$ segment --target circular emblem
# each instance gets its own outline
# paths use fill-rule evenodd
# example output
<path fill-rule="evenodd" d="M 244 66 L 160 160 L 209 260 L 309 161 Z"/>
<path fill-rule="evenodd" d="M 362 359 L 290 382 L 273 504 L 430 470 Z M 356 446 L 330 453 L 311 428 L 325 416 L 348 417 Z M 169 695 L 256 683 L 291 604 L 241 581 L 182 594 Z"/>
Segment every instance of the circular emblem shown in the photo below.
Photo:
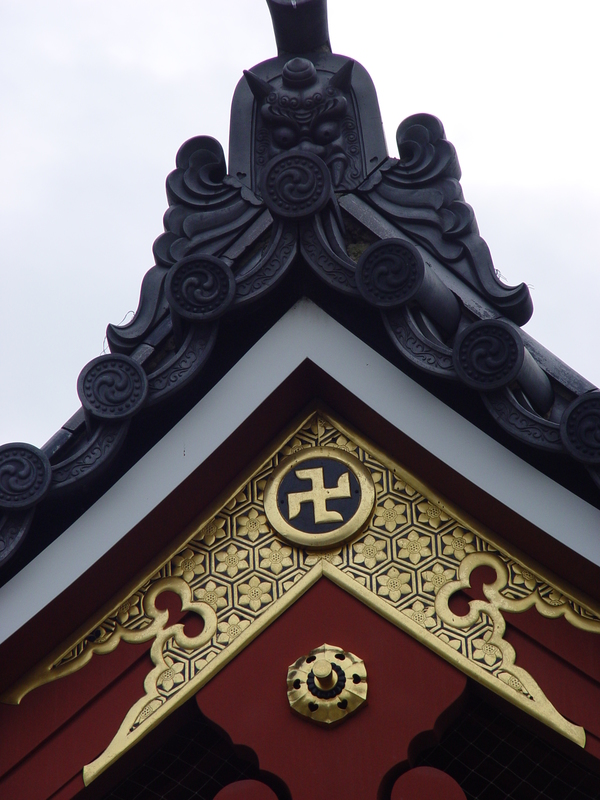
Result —
<path fill-rule="evenodd" d="M 379 308 L 389 308 L 402 305 L 413 299 L 421 287 L 425 274 L 424 260 L 415 246 L 401 239 L 386 239 L 372 245 L 362 255 L 357 266 L 356 280 L 360 292 L 369 303 Z"/>
<path fill-rule="evenodd" d="M 457 335 L 454 345 L 453 356 L 454 367 L 461 380 L 470 387 L 483 391 L 491 391 L 505 387 L 517 378 L 522 366 L 524 357 L 524 348 L 519 334 L 508 324 L 500 320 L 482 320 L 471 324 Z"/>
<path fill-rule="evenodd" d="M 277 217 L 294 220 L 304 219 L 322 210 L 331 196 L 331 180 L 327 165 L 317 156 L 307 151 L 291 150 L 274 157 L 269 161 L 264 170 L 261 181 L 261 190 L 264 201 L 270 211 Z"/>
<path fill-rule="evenodd" d="M 5 444 L 0 447 L 0 509 L 17 510 L 29 508 L 41 500 L 49 488 L 52 476 L 50 464 L 45 454 L 40 450 L 32 445 L 21 443 Z"/>
<path fill-rule="evenodd" d="M 287 680 L 289 704 L 294 711 L 314 722 L 327 725 L 335 724 L 354 712 L 366 702 L 368 688 L 366 669 L 363 660 L 351 653 L 335 646 L 323 644 L 289 666 Z"/>
<path fill-rule="evenodd" d="M 165 293 L 170 306 L 182 317 L 195 322 L 216 319 L 225 313 L 233 301 L 236 289 L 235 278 L 228 264 L 220 259 L 207 255 L 184 257 L 170 269 L 165 282 Z"/>
<path fill-rule="evenodd" d="M 77 391 L 84 410 L 101 420 L 122 420 L 130 418 L 137 413 L 145 402 L 148 390 L 148 382 L 144 370 L 138 363 L 128 356 L 120 354 L 100 356 L 89 362 L 83 369 L 78 378 Z"/>
<path fill-rule="evenodd" d="M 582 395 L 572 402 L 565 412 L 561 421 L 561 436 L 564 446 L 572 457 L 584 463 L 594 465 L 600 464 L 600 392 L 594 391 Z"/>
<path fill-rule="evenodd" d="M 375 499 L 375 489 L 370 472 L 357 458 L 346 451 L 330 447 L 315 447 L 302 450 L 283 460 L 272 474 L 265 488 L 264 500 L 265 512 L 272 527 L 282 536 L 293 543 L 313 548 L 329 547 L 352 536 L 361 530 L 371 515 Z"/>

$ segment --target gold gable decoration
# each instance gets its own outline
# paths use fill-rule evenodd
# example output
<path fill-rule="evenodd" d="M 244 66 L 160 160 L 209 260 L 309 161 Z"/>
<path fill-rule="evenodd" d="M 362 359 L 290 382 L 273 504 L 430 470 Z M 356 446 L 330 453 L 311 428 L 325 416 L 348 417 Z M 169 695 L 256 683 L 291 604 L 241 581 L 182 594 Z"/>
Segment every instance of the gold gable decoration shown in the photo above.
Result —
<path fill-rule="evenodd" d="M 319 410 L 311 412 L 290 429 L 253 473 L 245 478 L 221 505 L 202 517 L 179 538 L 169 556 L 150 566 L 143 580 L 116 599 L 109 613 L 90 622 L 86 633 L 41 663 L 0 699 L 16 704 L 32 689 L 81 669 L 96 654 L 110 653 L 122 641 L 135 642 L 153 641 L 150 654 L 154 666 L 145 678 L 144 695 L 131 707 L 109 747 L 83 771 L 85 784 L 89 783 L 176 708 L 192 696 L 318 580 L 326 577 L 476 680 L 578 744 L 585 746 L 585 731 L 560 715 L 528 672 L 517 666 L 515 649 L 504 640 L 505 624 L 503 612 L 519 613 L 533 607 L 546 618 L 564 617 L 572 626 L 600 634 L 600 612 L 577 600 L 570 590 L 545 577 L 541 569 L 515 557 L 487 531 L 481 529 L 435 495 L 418 480 L 328 413 Z M 376 490 L 374 509 L 365 527 L 352 537 L 328 549 L 313 549 L 282 539 L 268 523 L 263 496 L 270 477 L 284 459 L 311 448 L 334 448 L 356 459 L 369 472 Z M 455 616 L 448 605 L 453 594 L 468 586 L 472 571 L 483 564 L 496 570 L 496 582 L 484 586 L 485 601 L 471 600 L 467 616 Z M 166 627 L 169 612 L 156 610 L 155 598 L 166 590 L 179 594 L 183 609 L 202 617 L 203 633 L 193 638 L 185 636 L 182 623 Z"/>

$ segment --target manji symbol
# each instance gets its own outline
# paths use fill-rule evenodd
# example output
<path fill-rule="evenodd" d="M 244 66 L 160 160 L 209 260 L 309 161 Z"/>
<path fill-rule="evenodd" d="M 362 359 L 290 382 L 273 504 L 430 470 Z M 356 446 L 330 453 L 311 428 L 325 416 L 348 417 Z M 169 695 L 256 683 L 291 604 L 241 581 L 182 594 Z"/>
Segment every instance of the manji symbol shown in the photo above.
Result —
<path fill-rule="evenodd" d="M 298 479 L 311 481 L 311 489 L 308 491 L 289 493 L 287 497 L 288 501 L 289 515 L 290 520 L 296 517 L 300 514 L 302 503 L 313 503 L 315 524 L 343 521 L 343 515 L 337 511 L 327 509 L 328 499 L 351 498 L 350 481 L 350 476 L 348 472 L 344 473 L 340 476 L 336 487 L 326 488 L 324 484 L 324 472 L 322 467 L 296 470 L 295 474 Z"/>
<path fill-rule="evenodd" d="M 313 549 L 330 547 L 357 534 L 368 521 L 374 508 L 375 489 L 370 470 L 354 454 L 337 447 L 317 445 L 305 448 L 281 460 L 269 478 L 264 490 L 264 509 L 269 525 L 287 541 Z M 327 506 L 335 501 L 342 502 L 336 509 Z M 298 485 L 298 481 L 310 481 L 310 488 L 305 490 L 306 483 Z"/>

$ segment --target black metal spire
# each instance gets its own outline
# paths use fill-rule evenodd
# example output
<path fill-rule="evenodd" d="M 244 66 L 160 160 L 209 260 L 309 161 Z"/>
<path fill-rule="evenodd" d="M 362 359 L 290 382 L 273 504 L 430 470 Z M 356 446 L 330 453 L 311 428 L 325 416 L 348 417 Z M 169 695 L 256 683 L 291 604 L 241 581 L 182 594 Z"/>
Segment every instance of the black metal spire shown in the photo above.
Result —
<path fill-rule="evenodd" d="M 279 54 L 300 54 L 324 48 L 331 52 L 328 29 L 327 10 L 327 0 L 267 0 L 272 19 L 277 46 Z"/>

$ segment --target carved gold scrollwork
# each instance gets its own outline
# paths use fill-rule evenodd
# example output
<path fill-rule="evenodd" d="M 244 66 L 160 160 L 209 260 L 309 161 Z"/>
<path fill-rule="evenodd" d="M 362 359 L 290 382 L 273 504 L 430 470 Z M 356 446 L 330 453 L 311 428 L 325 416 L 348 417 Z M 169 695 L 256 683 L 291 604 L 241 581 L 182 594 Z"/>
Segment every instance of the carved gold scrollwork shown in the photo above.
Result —
<path fill-rule="evenodd" d="M 206 644 L 214 635 L 217 623 L 217 617 L 212 607 L 204 602 L 194 602 L 190 585 L 177 576 L 160 579 L 149 587 L 146 592 L 130 598 L 121 604 L 116 616 L 107 620 L 61 659 L 53 663 L 43 662 L 22 681 L 2 697 L 2 702 L 17 703 L 33 688 L 66 676 L 80 669 L 88 663 L 94 654 L 102 655 L 114 651 L 121 641 L 137 644 L 155 640 L 150 656 L 158 669 L 168 670 L 169 666 L 163 659 L 163 644 L 171 640 L 185 650 L 192 651 Z M 166 627 L 170 611 L 157 609 L 155 603 L 157 597 L 167 590 L 178 595 L 181 600 L 182 610 L 196 613 L 203 620 L 203 631 L 195 637 L 186 637 L 182 623 Z M 137 611 L 136 602 L 143 611 L 141 627 L 127 628 L 118 621 L 119 617 L 126 619 L 129 611 L 134 607 Z"/>
<path fill-rule="evenodd" d="M 544 618 L 564 618 L 569 624 L 591 633 L 600 633 L 600 611 L 546 574 L 542 568 L 510 553 L 503 544 L 435 495 L 416 478 L 329 415 L 318 411 L 308 414 L 282 436 L 262 463 L 174 542 L 170 554 L 149 566 L 142 581 L 126 590 L 80 634 L 42 662 L 1 698 L 15 704 L 31 689 L 80 669 L 94 656 L 112 652 L 120 642 L 153 642 L 150 653 L 153 665 L 145 679 L 143 696 L 130 709 L 107 749 L 83 771 L 87 785 L 166 716 L 194 694 L 318 580 L 327 578 L 473 678 L 580 745 L 585 745 L 585 730 L 562 717 L 543 693 L 532 675 L 517 665 L 516 651 L 505 639 L 504 613 L 519 613 L 535 607 Z M 314 522 L 303 522 L 306 535 L 300 542 L 282 538 L 272 526 L 264 502 L 280 465 L 289 465 L 306 484 L 291 486 L 281 505 L 291 525 L 300 519 L 297 504 L 313 510 Z M 355 461 L 358 472 L 368 472 L 367 490 L 376 495 L 363 525 L 348 537 L 324 546 L 317 525 L 344 525 L 345 504 L 353 515 L 356 503 L 347 497 L 346 468 Z M 197 637 L 186 637 L 181 623 L 168 626 L 168 612 L 156 609 L 156 597 L 167 589 L 179 595 L 183 610 L 199 615 L 205 627 Z M 495 570 L 495 580 L 483 588 L 485 600 L 471 600 L 466 616 L 455 615 L 448 605 L 453 595 L 469 586 L 473 571 L 483 565 Z M 315 485 L 319 488 L 323 477 L 326 514 L 314 512 Z M 352 496 L 364 485 L 349 476 Z M 327 461 L 334 462 L 334 472 L 327 475 Z M 312 460 L 294 457 L 312 451 Z"/>

